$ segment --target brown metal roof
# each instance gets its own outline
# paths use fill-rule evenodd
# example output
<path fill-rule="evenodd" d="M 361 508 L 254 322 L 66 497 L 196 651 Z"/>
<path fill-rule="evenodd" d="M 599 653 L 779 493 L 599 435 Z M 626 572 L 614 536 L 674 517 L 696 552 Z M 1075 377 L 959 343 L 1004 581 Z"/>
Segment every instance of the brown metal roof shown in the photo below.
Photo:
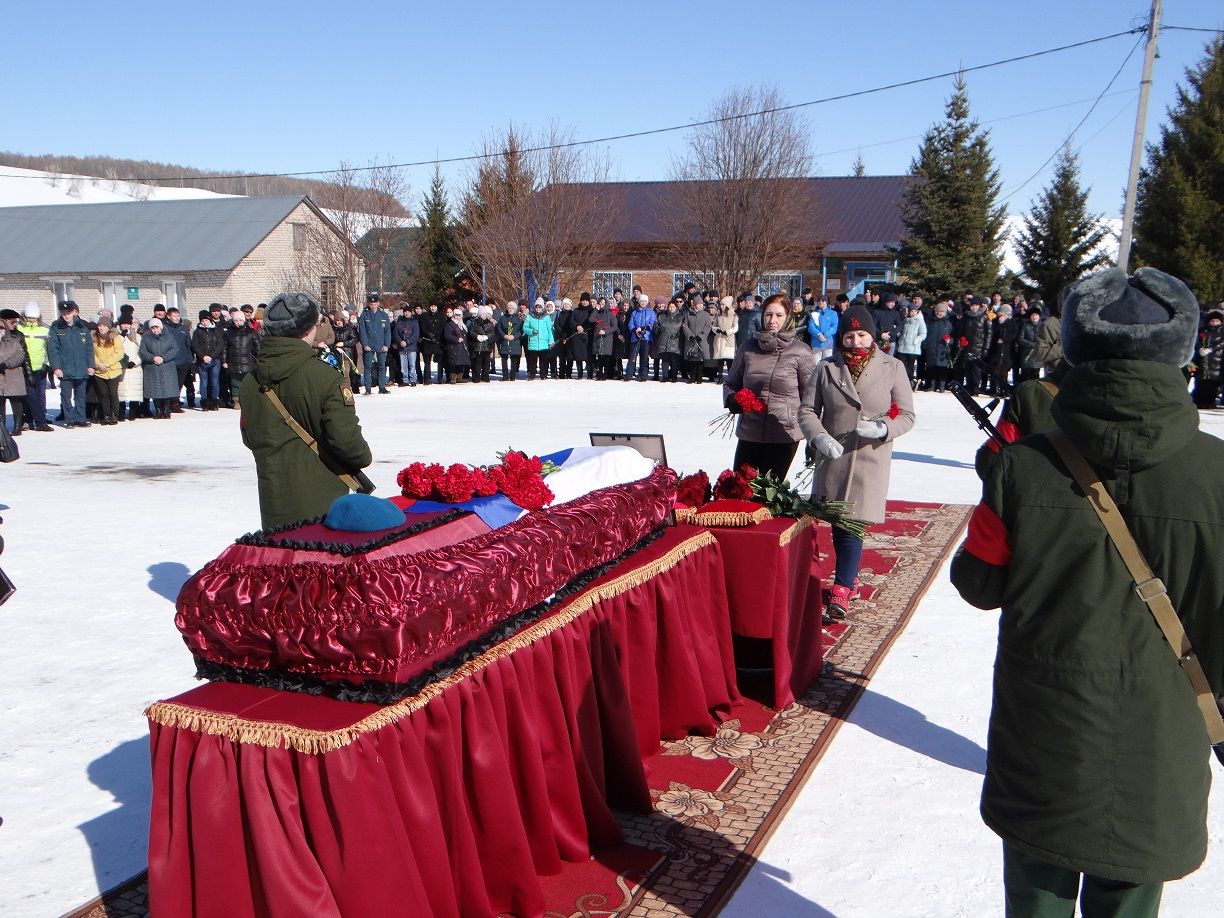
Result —
<path fill-rule="evenodd" d="M 911 177 L 902 176 L 818 177 L 803 179 L 798 193 L 812 196 L 812 219 L 803 242 L 815 244 L 828 243 L 832 251 L 874 252 L 898 245 L 902 234 L 901 201 Z M 669 241 L 667 225 L 661 215 L 675 211 L 681 198 L 696 182 L 657 181 L 593 183 L 584 186 L 593 194 L 605 197 L 619 217 L 613 227 L 613 242 L 626 244 L 660 243 Z"/>

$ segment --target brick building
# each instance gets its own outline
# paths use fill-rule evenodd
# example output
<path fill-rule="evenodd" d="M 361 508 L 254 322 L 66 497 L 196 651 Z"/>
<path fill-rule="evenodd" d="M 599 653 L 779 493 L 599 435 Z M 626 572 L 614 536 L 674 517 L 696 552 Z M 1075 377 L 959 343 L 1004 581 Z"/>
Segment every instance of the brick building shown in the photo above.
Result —
<path fill-rule="evenodd" d="M 789 265 L 760 279 L 757 292 L 764 295 L 783 291 L 797 297 L 804 287 L 831 295 L 859 290 L 864 282 L 891 282 L 896 280 L 895 249 L 902 235 L 901 202 L 910 177 L 904 176 L 806 178 L 806 193 L 813 201 L 812 218 L 801 241 L 821 253 L 809 263 Z M 664 215 L 676 212 L 688 182 L 627 182 L 591 184 L 587 187 L 616 211 L 611 254 L 582 286 L 597 296 L 610 296 L 614 287 L 628 294 L 634 284 L 641 285 L 645 294 L 669 296 L 691 279 L 701 287 L 709 286 L 708 278 L 691 277 L 673 263 Z"/>
<path fill-rule="evenodd" d="M 340 282 L 316 267 L 330 261 L 312 248 L 348 248 L 364 273 L 364 261 L 308 196 L 221 198 L 0 208 L 0 306 L 20 310 L 31 300 L 41 305 L 45 321 L 55 317 L 55 302 L 74 298 L 87 318 L 104 306 L 117 315 L 125 303 L 132 305 L 139 320 L 151 315 L 154 304 L 177 305 L 186 315 L 215 301 L 231 305 L 265 302 L 286 288 L 306 289 L 327 304 L 338 303 Z"/>

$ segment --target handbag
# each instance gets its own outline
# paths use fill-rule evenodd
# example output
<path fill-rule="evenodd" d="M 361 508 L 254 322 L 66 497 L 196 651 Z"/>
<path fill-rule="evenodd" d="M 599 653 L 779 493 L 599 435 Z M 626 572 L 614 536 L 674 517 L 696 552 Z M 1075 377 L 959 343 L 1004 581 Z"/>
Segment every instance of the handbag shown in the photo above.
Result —
<path fill-rule="evenodd" d="M 1215 696 L 1163 583 L 1154 573 L 1126 524 L 1117 506 L 1094 470 L 1063 430 L 1056 427 L 1045 434 L 1085 494 L 1123 560 L 1134 582 L 1135 592 L 1146 604 L 1176 657 L 1196 696 L 1196 702 L 1202 716 L 1212 748 L 1217 758 L 1224 764 L 1224 719 L 1220 700 Z"/>
<path fill-rule="evenodd" d="M 0 417 L 0 463 L 9 463 L 18 460 L 20 456 L 18 445 L 8 430 L 7 426 L 4 422 L 2 417 Z"/>

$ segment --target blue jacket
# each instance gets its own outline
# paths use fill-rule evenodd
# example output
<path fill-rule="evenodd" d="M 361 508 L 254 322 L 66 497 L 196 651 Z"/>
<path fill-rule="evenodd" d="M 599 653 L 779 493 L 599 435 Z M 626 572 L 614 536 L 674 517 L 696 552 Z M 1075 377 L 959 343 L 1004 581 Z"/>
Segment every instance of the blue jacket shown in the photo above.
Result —
<path fill-rule="evenodd" d="M 628 321 L 628 329 L 630 333 L 630 341 L 643 340 L 648 342 L 652 340 L 657 319 L 654 309 L 648 306 L 639 307 L 632 312 Z M 640 328 L 643 332 L 640 336 L 636 333 Z"/>
<path fill-rule="evenodd" d="M 420 332 L 419 322 L 415 316 L 411 315 L 397 318 L 392 325 L 392 337 L 395 344 L 409 350 L 416 350 L 419 344 Z"/>
<path fill-rule="evenodd" d="M 194 366 L 194 359 L 191 338 L 191 332 L 185 323 L 181 321 L 177 323 L 166 320 L 163 327 L 163 336 L 173 339 L 177 346 L 174 361 L 177 366 Z"/>
<path fill-rule="evenodd" d="M 550 349 L 554 343 L 554 319 L 546 314 L 532 314 L 523 322 L 523 334 L 528 351 L 540 351 Z"/>
<path fill-rule="evenodd" d="M 358 324 L 359 339 L 362 347 L 369 347 L 376 351 L 383 347 L 390 348 L 391 342 L 391 321 L 386 312 L 380 308 L 364 309 L 359 313 Z"/>
<path fill-rule="evenodd" d="M 56 319 L 50 326 L 47 342 L 48 354 L 48 361 L 53 370 L 59 369 L 65 378 L 77 380 L 88 378 L 88 369 L 95 367 L 93 344 L 89 327 L 76 315 L 71 325 L 62 318 Z"/>
<path fill-rule="evenodd" d="M 809 313 L 808 328 L 811 345 L 815 350 L 823 350 L 835 347 L 836 336 L 840 315 L 832 306 Z M 819 335 L 824 335 L 824 341 L 820 340 Z"/>

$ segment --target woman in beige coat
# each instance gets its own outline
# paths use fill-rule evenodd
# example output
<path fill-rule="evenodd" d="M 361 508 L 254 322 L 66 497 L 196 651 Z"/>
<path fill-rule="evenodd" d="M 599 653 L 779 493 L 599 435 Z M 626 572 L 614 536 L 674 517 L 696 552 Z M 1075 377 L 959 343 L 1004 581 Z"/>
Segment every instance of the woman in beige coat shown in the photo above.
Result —
<path fill-rule="evenodd" d="M 812 498 L 854 502 L 851 515 L 871 523 L 883 522 L 889 482 L 893 440 L 911 429 L 915 419 L 910 383 L 903 363 L 876 348 L 874 319 L 864 306 L 852 306 L 842 314 L 833 357 L 818 364 L 803 392 L 799 413 L 799 425 L 812 450 L 824 459 L 814 477 Z M 836 573 L 827 612 L 830 616 L 844 618 L 857 585 L 863 541 L 841 529 L 833 528 L 833 541 L 836 557 Z"/>
<path fill-rule="evenodd" d="M 739 325 L 732 296 L 722 297 L 719 313 L 712 330 L 712 357 L 717 368 L 717 380 L 721 382 L 736 354 L 736 337 Z"/>
<path fill-rule="evenodd" d="M 772 471 L 780 480 L 785 478 L 803 436 L 798 423 L 800 395 L 814 368 L 814 358 L 810 347 L 796 339 L 785 296 L 775 295 L 766 300 L 762 309 L 762 329 L 749 339 L 736 355 L 723 385 L 723 404 L 730 412 L 740 415 L 736 432 L 738 441 L 732 468 L 748 463 L 761 471 Z M 743 414 L 734 398 L 741 388 L 748 388 L 765 406 L 765 412 Z"/>

